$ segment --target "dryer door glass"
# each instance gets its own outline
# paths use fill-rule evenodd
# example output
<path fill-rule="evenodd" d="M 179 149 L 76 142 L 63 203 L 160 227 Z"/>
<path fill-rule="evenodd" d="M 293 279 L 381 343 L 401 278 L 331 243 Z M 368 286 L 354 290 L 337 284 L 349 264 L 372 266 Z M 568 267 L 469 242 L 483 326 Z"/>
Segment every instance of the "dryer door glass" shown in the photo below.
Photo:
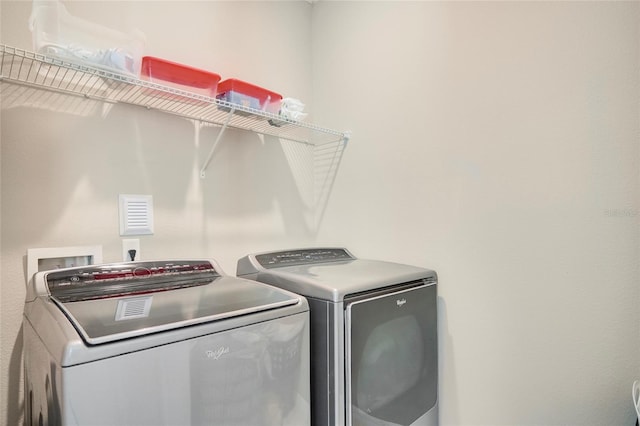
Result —
<path fill-rule="evenodd" d="M 411 425 L 437 404 L 437 345 L 436 284 L 410 287 L 395 287 L 382 294 L 378 293 L 346 300 L 346 326 L 347 406 L 351 408 L 347 414 L 348 424 L 353 425 Z"/>

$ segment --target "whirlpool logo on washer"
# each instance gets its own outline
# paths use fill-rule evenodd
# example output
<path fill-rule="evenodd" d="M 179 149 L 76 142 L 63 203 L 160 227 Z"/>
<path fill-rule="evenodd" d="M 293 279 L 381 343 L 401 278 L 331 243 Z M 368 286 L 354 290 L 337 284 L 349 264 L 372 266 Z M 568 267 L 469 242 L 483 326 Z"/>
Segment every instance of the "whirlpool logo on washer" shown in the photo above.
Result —
<path fill-rule="evenodd" d="M 403 299 L 397 299 L 396 302 L 397 307 L 401 307 L 405 304 L 407 303 L 406 299 L 402 298 Z"/>
<path fill-rule="evenodd" d="M 224 355 L 229 353 L 230 349 L 227 347 L 222 346 L 218 348 L 213 350 L 209 350 L 205 351 L 206 356 L 210 359 L 217 360 Z"/>

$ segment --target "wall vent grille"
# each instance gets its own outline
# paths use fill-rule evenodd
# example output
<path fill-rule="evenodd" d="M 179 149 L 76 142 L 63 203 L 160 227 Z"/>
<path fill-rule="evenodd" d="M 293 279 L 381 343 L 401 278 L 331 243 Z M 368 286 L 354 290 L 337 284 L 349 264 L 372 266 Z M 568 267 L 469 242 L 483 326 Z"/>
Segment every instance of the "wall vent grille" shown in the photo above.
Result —
<path fill-rule="evenodd" d="M 153 234 L 153 213 L 152 196 L 148 195 L 119 195 L 120 217 L 120 235 L 146 235 Z"/>

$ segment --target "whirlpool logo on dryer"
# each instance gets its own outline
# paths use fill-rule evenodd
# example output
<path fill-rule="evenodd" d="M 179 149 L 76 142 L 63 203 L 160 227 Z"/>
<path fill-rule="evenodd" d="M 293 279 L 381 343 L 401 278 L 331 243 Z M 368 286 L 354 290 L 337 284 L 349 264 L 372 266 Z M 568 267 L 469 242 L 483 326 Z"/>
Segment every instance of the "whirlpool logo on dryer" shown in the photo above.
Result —
<path fill-rule="evenodd" d="M 396 302 L 397 307 L 402 307 L 407 302 L 405 298 L 401 298 L 403 299 L 397 299 Z"/>
<path fill-rule="evenodd" d="M 218 360 L 222 355 L 229 353 L 229 347 L 226 347 L 222 346 L 218 348 L 213 350 L 208 350 L 205 352 L 208 359 Z"/>

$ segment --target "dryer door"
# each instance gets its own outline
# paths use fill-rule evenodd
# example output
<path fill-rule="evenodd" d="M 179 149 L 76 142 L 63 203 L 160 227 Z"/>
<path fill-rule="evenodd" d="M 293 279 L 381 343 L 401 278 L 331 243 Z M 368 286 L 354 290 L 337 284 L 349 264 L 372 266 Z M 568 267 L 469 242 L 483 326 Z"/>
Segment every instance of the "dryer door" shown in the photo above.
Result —
<path fill-rule="evenodd" d="M 410 425 L 429 424 L 426 414 L 437 405 L 437 323 L 436 302 L 437 292 L 435 283 L 427 284 L 419 281 L 390 288 L 381 293 L 367 294 L 345 299 L 346 313 L 345 331 L 346 347 L 346 389 L 347 425 Z"/>

